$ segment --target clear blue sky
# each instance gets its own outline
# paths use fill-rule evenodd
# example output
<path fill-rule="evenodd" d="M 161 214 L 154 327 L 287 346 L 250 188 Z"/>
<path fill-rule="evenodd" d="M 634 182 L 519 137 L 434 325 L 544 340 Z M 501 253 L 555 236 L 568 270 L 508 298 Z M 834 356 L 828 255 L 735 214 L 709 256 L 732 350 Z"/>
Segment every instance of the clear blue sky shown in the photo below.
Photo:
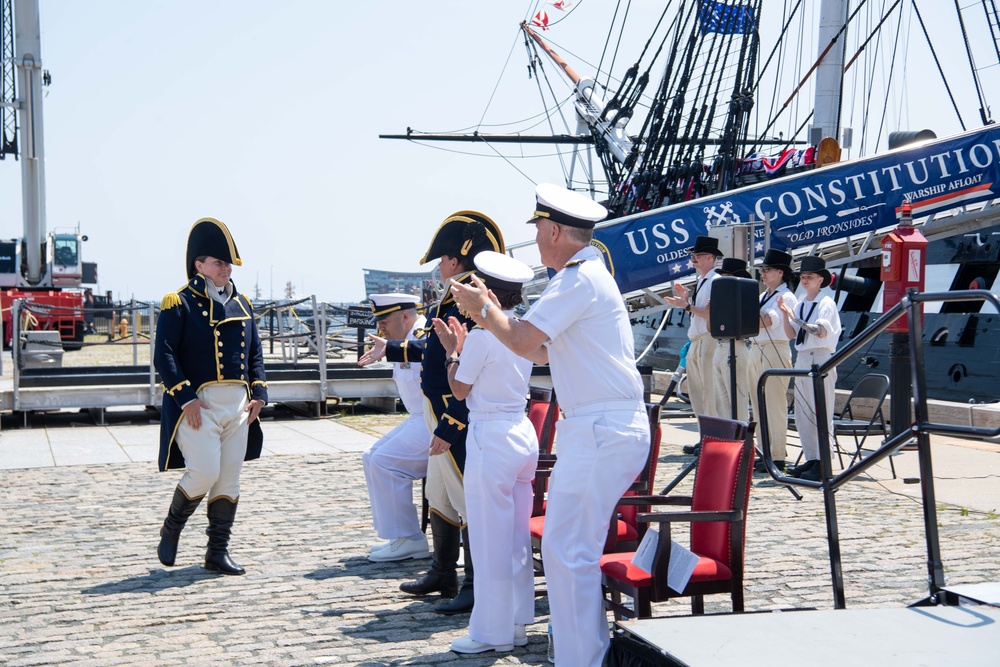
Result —
<path fill-rule="evenodd" d="M 86 260 L 99 262 L 100 288 L 123 298 L 155 299 L 184 282 L 184 245 L 190 225 L 201 216 L 214 216 L 229 224 L 245 262 L 233 274 L 241 291 L 280 295 L 289 280 L 298 295 L 313 294 L 326 301 L 363 300 L 362 267 L 415 271 L 432 233 L 447 214 L 465 208 L 479 209 L 498 221 L 509 243 L 533 239 L 533 227 L 522 224 L 532 209 L 534 182 L 562 180 L 560 162 L 549 156 L 520 161 L 521 173 L 501 159 L 467 156 L 464 151 L 490 152 L 456 144 L 427 147 L 377 139 L 379 133 L 403 133 L 407 126 L 426 131 L 450 131 L 486 124 L 522 121 L 542 111 L 534 81 L 526 77 L 526 58 L 517 26 L 542 3 L 441 0 L 433 3 L 233 0 L 161 2 L 41 0 L 42 60 L 54 79 L 44 102 L 48 229 L 79 226 L 91 239 L 83 248 Z M 582 75 L 600 58 L 614 3 L 582 0 L 573 14 L 547 33 Z M 907 64 L 906 86 L 895 89 L 906 128 L 932 127 L 942 136 L 959 131 L 939 90 L 915 91 L 928 77 L 928 66 L 913 44 Z M 0 162 L 0 237 L 21 236 L 20 165 L 10 159 Z M 938 0 L 920 6 L 932 28 L 951 21 L 952 3 Z M 662 1 L 633 0 L 638 25 L 653 25 Z M 967 123 L 977 123 L 967 77 L 959 83 Z M 622 72 L 641 43 L 639 33 L 626 41 L 616 72 Z M 962 44 L 941 42 L 944 58 L 965 57 Z M 996 66 L 985 81 L 988 93 L 998 90 Z M 562 16 L 557 9 L 546 8 L 553 20 Z M 508 145 L 503 152 L 518 154 L 522 149 Z M 524 153 L 552 153 L 548 148 Z"/>

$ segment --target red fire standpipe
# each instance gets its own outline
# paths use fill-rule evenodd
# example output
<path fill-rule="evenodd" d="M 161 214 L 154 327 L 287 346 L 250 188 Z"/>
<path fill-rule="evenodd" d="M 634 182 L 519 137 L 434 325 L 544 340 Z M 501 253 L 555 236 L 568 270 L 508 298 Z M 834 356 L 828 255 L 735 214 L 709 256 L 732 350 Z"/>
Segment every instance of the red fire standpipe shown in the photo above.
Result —
<path fill-rule="evenodd" d="M 907 201 L 900 208 L 900 224 L 881 240 L 882 254 L 880 277 L 884 284 L 883 295 L 883 312 L 900 302 L 910 288 L 924 292 L 927 246 L 928 242 L 921 232 L 913 227 L 911 203 Z M 910 347 L 908 319 L 905 315 L 888 328 L 892 335 L 889 350 L 891 407 L 890 411 L 891 431 L 893 436 L 909 428 L 913 423 L 911 410 L 912 394 L 910 370 Z M 922 304 L 919 311 L 922 319 Z"/>

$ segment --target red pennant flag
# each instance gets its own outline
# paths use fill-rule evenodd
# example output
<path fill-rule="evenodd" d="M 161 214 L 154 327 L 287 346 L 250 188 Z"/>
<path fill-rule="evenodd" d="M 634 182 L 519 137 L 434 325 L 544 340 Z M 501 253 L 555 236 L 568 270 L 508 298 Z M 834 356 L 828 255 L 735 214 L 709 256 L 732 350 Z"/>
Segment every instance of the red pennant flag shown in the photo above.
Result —
<path fill-rule="evenodd" d="M 540 27 L 544 30 L 548 30 L 549 19 L 548 14 L 544 11 L 538 11 L 532 20 L 532 24 L 536 26 Z"/>

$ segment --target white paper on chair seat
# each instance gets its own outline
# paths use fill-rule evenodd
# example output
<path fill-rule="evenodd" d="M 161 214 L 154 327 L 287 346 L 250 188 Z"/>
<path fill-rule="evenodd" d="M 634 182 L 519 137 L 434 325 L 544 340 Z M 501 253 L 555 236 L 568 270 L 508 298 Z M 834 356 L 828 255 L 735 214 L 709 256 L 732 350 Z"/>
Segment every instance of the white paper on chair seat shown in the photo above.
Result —
<path fill-rule="evenodd" d="M 694 553 L 672 540 L 667 585 L 676 592 L 682 593 L 687 584 L 699 559 Z M 651 528 L 646 533 L 631 562 L 638 567 L 647 572 L 651 572 L 659 536 L 659 531 Z"/>

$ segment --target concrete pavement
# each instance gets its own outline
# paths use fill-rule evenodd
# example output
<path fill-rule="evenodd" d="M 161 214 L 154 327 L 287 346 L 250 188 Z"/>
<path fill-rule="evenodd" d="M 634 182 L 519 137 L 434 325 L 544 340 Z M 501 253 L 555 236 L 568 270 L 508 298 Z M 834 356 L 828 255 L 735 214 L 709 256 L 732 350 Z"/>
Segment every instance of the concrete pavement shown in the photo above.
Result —
<path fill-rule="evenodd" d="M 543 665 L 546 651 L 547 602 L 539 596 L 528 646 L 508 654 L 461 657 L 447 651 L 450 641 L 465 634 L 468 616 L 444 617 L 431 613 L 433 602 L 400 594 L 398 583 L 424 570 L 428 561 L 377 564 L 366 561 L 367 547 L 378 540 L 372 530 L 359 453 L 395 422 L 393 417 L 305 419 L 274 411 L 265 423 L 265 457 L 245 466 L 241 501 L 231 547 L 234 558 L 249 570 L 245 577 L 221 577 L 203 571 L 206 519 L 200 509 L 183 534 L 176 567 L 163 568 L 156 559 L 157 531 L 180 472 L 158 473 L 155 467 L 157 427 L 144 412 L 110 415 L 107 427 L 85 426 L 85 415 L 51 416 L 27 430 L 3 426 L 0 447 L 0 665 L 256 664 L 277 665 Z M 917 485 L 892 480 L 887 465 L 836 493 L 848 607 L 903 606 L 926 596 L 926 558 Z M 748 610 L 833 607 L 821 496 L 808 492 L 800 502 L 768 478 L 757 475 L 751 497 L 748 525 L 746 600 Z M 938 478 L 939 523 L 946 571 L 954 584 L 1000 580 L 1000 453 L 992 443 L 959 443 L 935 441 L 935 471 Z M 696 440 L 693 420 L 666 421 L 656 487 L 663 487 L 690 459 L 679 448 Z M 901 478 L 914 475 L 917 454 L 908 452 L 895 459 Z M 655 605 L 657 616 L 689 613 L 684 600 Z M 729 609 L 724 595 L 706 599 L 709 612 Z M 780 618 L 776 615 L 773 641 L 784 641 Z M 689 476 L 678 491 L 691 489 Z"/>

